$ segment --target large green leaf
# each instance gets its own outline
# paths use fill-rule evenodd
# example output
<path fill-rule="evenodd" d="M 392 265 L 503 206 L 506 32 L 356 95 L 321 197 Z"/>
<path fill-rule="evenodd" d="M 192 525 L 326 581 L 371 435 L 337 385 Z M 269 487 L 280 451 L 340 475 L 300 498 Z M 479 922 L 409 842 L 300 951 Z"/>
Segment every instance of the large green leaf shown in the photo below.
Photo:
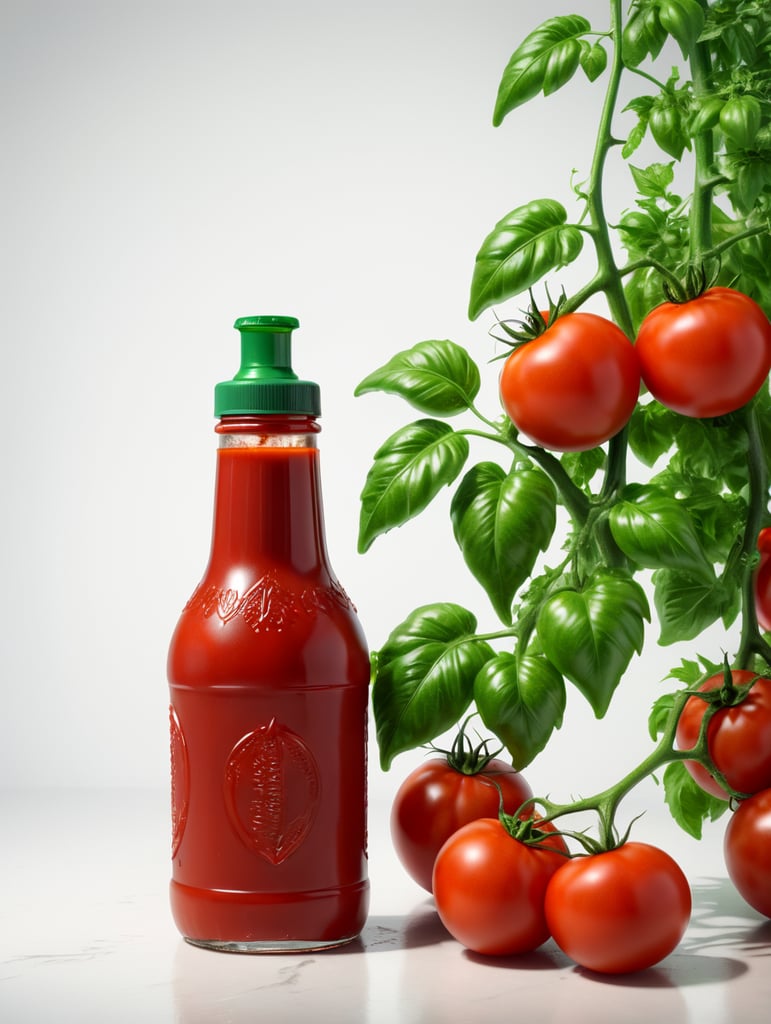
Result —
<path fill-rule="evenodd" d="M 468 455 L 468 441 L 447 424 L 425 418 L 402 428 L 389 437 L 376 453 L 361 495 L 358 548 L 363 554 L 377 537 L 395 526 L 400 526 L 423 511 L 444 485 L 452 483 L 459 474 Z"/>
<path fill-rule="evenodd" d="M 515 467 L 507 474 L 497 463 L 483 462 L 471 468 L 464 477 L 452 500 L 451 515 L 455 536 L 469 569 L 485 589 L 497 614 L 508 625 L 512 620 L 512 601 L 517 590 L 530 575 L 539 552 L 548 546 L 556 525 L 556 491 L 550 479 L 541 470 L 525 466 Z"/>
<path fill-rule="evenodd" d="M 558 90 L 571 79 L 578 67 L 582 56 L 582 37 L 591 31 L 591 24 L 583 17 L 576 14 L 550 18 L 529 34 L 514 52 L 505 69 L 500 83 L 493 116 L 493 125 L 499 126 L 506 115 L 541 92 L 548 95 Z"/>
<path fill-rule="evenodd" d="M 708 579 L 714 576 L 713 567 L 705 556 L 692 519 L 684 503 L 676 498 L 654 487 L 636 485 L 627 489 L 628 500 L 622 500 L 613 506 L 609 515 L 609 523 L 612 535 L 619 548 L 634 562 L 645 568 L 675 568 L 687 570 L 697 575 L 704 574 Z"/>
<path fill-rule="evenodd" d="M 437 603 L 418 608 L 391 633 L 386 643 L 373 659 L 375 669 L 372 698 L 381 766 L 387 771 L 396 754 L 429 742 L 457 723 L 467 709 L 472 697 L 474 679 L 484 664 L 494 653 L 488 644 L 474 637 L 477 624 L 474 614 L 453 603 Z"/>
<path fill-rule="evenodd" d="M 565 683 L 555 667 L 543 655 L 526 655 L 518 660 L 514 655 L 504 652 L 489 660 L 481 669 L 474 682 L 474 700 L 483 722 L 505 745 L 511 757 L 514 767 L 520 770 L 529 764 L 546 745 L 554 729 L 561 726 L 566 703 Z"/>
<path fill-rule="evenodd" d="M 418 343 L 410 349 L 396 354 L 385 364 L 367 376 L 355 389 L 356 396 L 369 392 L 382 391 L 398 394 L 420 411 L 431 415 L 448 416 L 464 411 L 470 407 L 480 388 L 480 374 L 476 364 L 462 347 L 449 340 L 431 340 Z"/>
<path fill-rule="evenodd" d="M 483 311 L 496 303 L 521 294 L 551 271 L 567 265 L 577 257 L 583 245 L 583 237 L 579 228 L 567 223 L 567 211 L 557 200 L 542 199 L 533 201 L 512 211 L 499 221 L 484 241 L 477 255 L 472 279 L 469 309 L 469 318 L 474 319 Z"/>
<path fill-rule="evenodd" d="M 729 603 L 713 571 L 712 578 L 702 573 L 697 574 L 675 569 L 661 569 L 654 572 L 652 579 L 654 586 L 654 603 L 657 611 L 660 628 L 659 642 L 662 646 L 693 639 L 724 614 Z"/>
<path fill-rule="evenodd" d="M 561 673 L 574 684 L 590 703 L 597 718 L 602 718 L 606 712 L 613 694 L 634 654 L 641 652 L 644 638 L 644 620 L 651 619 L 648 603 L 642 588 L 629 577 L 598 573 L 583 591 L 566 590 L 556 593 L 545 602 L 538 615 L 537 632 L 545 654 Z"/>

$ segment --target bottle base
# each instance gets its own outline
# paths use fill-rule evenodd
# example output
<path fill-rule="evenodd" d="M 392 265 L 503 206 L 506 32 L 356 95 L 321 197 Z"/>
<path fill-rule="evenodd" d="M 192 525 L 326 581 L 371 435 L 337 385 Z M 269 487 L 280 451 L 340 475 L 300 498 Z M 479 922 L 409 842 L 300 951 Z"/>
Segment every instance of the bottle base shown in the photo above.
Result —
<path fill-rule="evenodd" d="M 205 889 L 184 884 L 172 879 L 169 887 L 172 914 L 180 934 L 189 944 L 212 950 L 235 953 L 285 953 L 320 950 L 348 944 L 359 936 L 366 920 L 369 900 L 369 881 L 365 878 L 354 884 L 325 889 L 287 893 L 274 893 Z"/>
<path fill-rule="evenodd" d="M 186 942 L 197 947 L 219 952 L 241 954 L 282 954 L 304 952 L 322 951 L 347 945 L 359 937 L 357 934 L 349 937 L 332 940 L 266 940 L 242 942 L 197 939 L 184 937 Z"/>

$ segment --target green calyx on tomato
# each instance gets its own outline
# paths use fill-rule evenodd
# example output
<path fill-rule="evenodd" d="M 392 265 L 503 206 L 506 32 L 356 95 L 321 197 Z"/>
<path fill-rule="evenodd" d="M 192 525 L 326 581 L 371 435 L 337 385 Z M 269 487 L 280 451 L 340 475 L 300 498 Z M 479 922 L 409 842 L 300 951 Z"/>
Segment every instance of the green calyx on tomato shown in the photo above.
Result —
<path fill-rule="evenodd" d="M 726 665 L 723 672 L 707 678 L 687 701 L 678 721 L 676 739 L 678 748 L 685 752 L 695 749 L 699 743 L 706 743 L 708 759 L 697 761 L 685 760 L 685 767 L 700 787 L 710 794 L 724 800 L 732 796 L 744 797 L 771 787 L 771 678 L 759 677 L 749 670 L 731 669 Z"/>
<path fill-rule="evenodd" d="M 448 764 L 455 771 L 465 775 L 476 775 L 485 770 L 489 764 L 501 753 L 502 746 L 492 753 L 489 749 L 491 742 L 489 738 L 482 739 L 475 747 L 465 730 L 471 717 L 470 715 L 460 726 L 449 751 L 430 744 L 430 749 L 437 753 L 445 756 Z"/>

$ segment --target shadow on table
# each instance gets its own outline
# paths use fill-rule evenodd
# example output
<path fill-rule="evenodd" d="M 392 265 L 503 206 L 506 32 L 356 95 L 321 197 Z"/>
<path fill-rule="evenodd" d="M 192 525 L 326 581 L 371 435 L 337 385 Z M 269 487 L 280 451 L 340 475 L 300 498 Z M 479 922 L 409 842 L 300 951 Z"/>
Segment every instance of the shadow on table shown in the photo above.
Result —
<path fill-rule="evenodd" d="M 746 973 L 748 958 L 771 956 L 771 922 L 758 914 L 743 901 L 727 878 L 705 878 L 692 885 L 693 911 L 689 928 L 677 950 L 655 967 L 631 975 L 604 975 L 577 967 L 551 940 L 539 949 L 529 954 L 506 957 L 486 957 L 467 950 L 458 950 L 464 959 L 490 969 L 563 970 L 567 968 L 589 980 L 615 986 L 652 989 L 728 982 Z M 371 916 L 358 943 L 341 949 L 339 953 L 358 951 L 370 953 L 415 949 L 454 941 L 439 919 L 431 897 L 420 902 L 407 916 Z"/>

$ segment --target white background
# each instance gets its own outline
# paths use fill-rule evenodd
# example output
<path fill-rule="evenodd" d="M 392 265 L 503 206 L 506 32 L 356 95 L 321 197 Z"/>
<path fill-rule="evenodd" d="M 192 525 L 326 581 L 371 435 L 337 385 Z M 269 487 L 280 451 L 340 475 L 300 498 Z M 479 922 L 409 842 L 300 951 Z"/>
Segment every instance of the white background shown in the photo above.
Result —
<path fill-rule="evenodd" d="M 237 316 L 265 313 L 296 315 L 295 367 L 323 388 L 322 466 L 329 547 L 337 574 L 356 603 L 372 648 L 417 604 L 454 599 L 493 624 L 483 593 L 465 569 L 451 535 L 446 489 L 426 515 L 376 541 L 366 556 L 356 553 L 359 495 L 376 448 L 394 429 L 420 415 L 394 396 L 352 396 L 357 382 L 397 351 L 427 338 L 450 338 L 467 347 L 483 368 L 486 412 L 497 416 L 492 312 L 471 323 L 466 314 L 474 256 L 498 218 L 531 198 L 556 197 L 578 216 L 569 176 L 587 177 L 603 86 L 578 75 L 566 91 L 533 101 L 494 130 L 491 117 L 500 75 L 515 45 L 545 17 L 581 9 L 599 30 L 608 27 L 606 0 L 345 2 L 115 2 L 5 0 L 0 17 L 2 281 L 3 410 L 0 779 L 5 786 L 167 787 L 168 766 L 166 648 L 180 609 L 200 577 L 208 552 L 214 474 L 213 386 L 238 368 Z M 648 752 L 646 716 L 668 670 L 696 647 L 659 649 L 652 629 L 645 654 L 634 662 L 605 721 L 597 723 L 582 696 L 571 690 L 564 727 L 527 773 L 535 789 L 560 798 L 605 787 Z M 373 751 L 370 784 L 373 795 L 388 798 L 419 753 L 402 756 L 383 774 Z M 611 221 L 632 201 L 631 178 L 620 162 L 610 162 L 607 196 Z M 584 283 L 593 268 L 588 249 L 579 267 L 551 278 L 553 293 Z M 699 649 L 716 661 L 731 642 L 717 629 Z M 497 310 L 516 316 L 520 301 Z"/>

